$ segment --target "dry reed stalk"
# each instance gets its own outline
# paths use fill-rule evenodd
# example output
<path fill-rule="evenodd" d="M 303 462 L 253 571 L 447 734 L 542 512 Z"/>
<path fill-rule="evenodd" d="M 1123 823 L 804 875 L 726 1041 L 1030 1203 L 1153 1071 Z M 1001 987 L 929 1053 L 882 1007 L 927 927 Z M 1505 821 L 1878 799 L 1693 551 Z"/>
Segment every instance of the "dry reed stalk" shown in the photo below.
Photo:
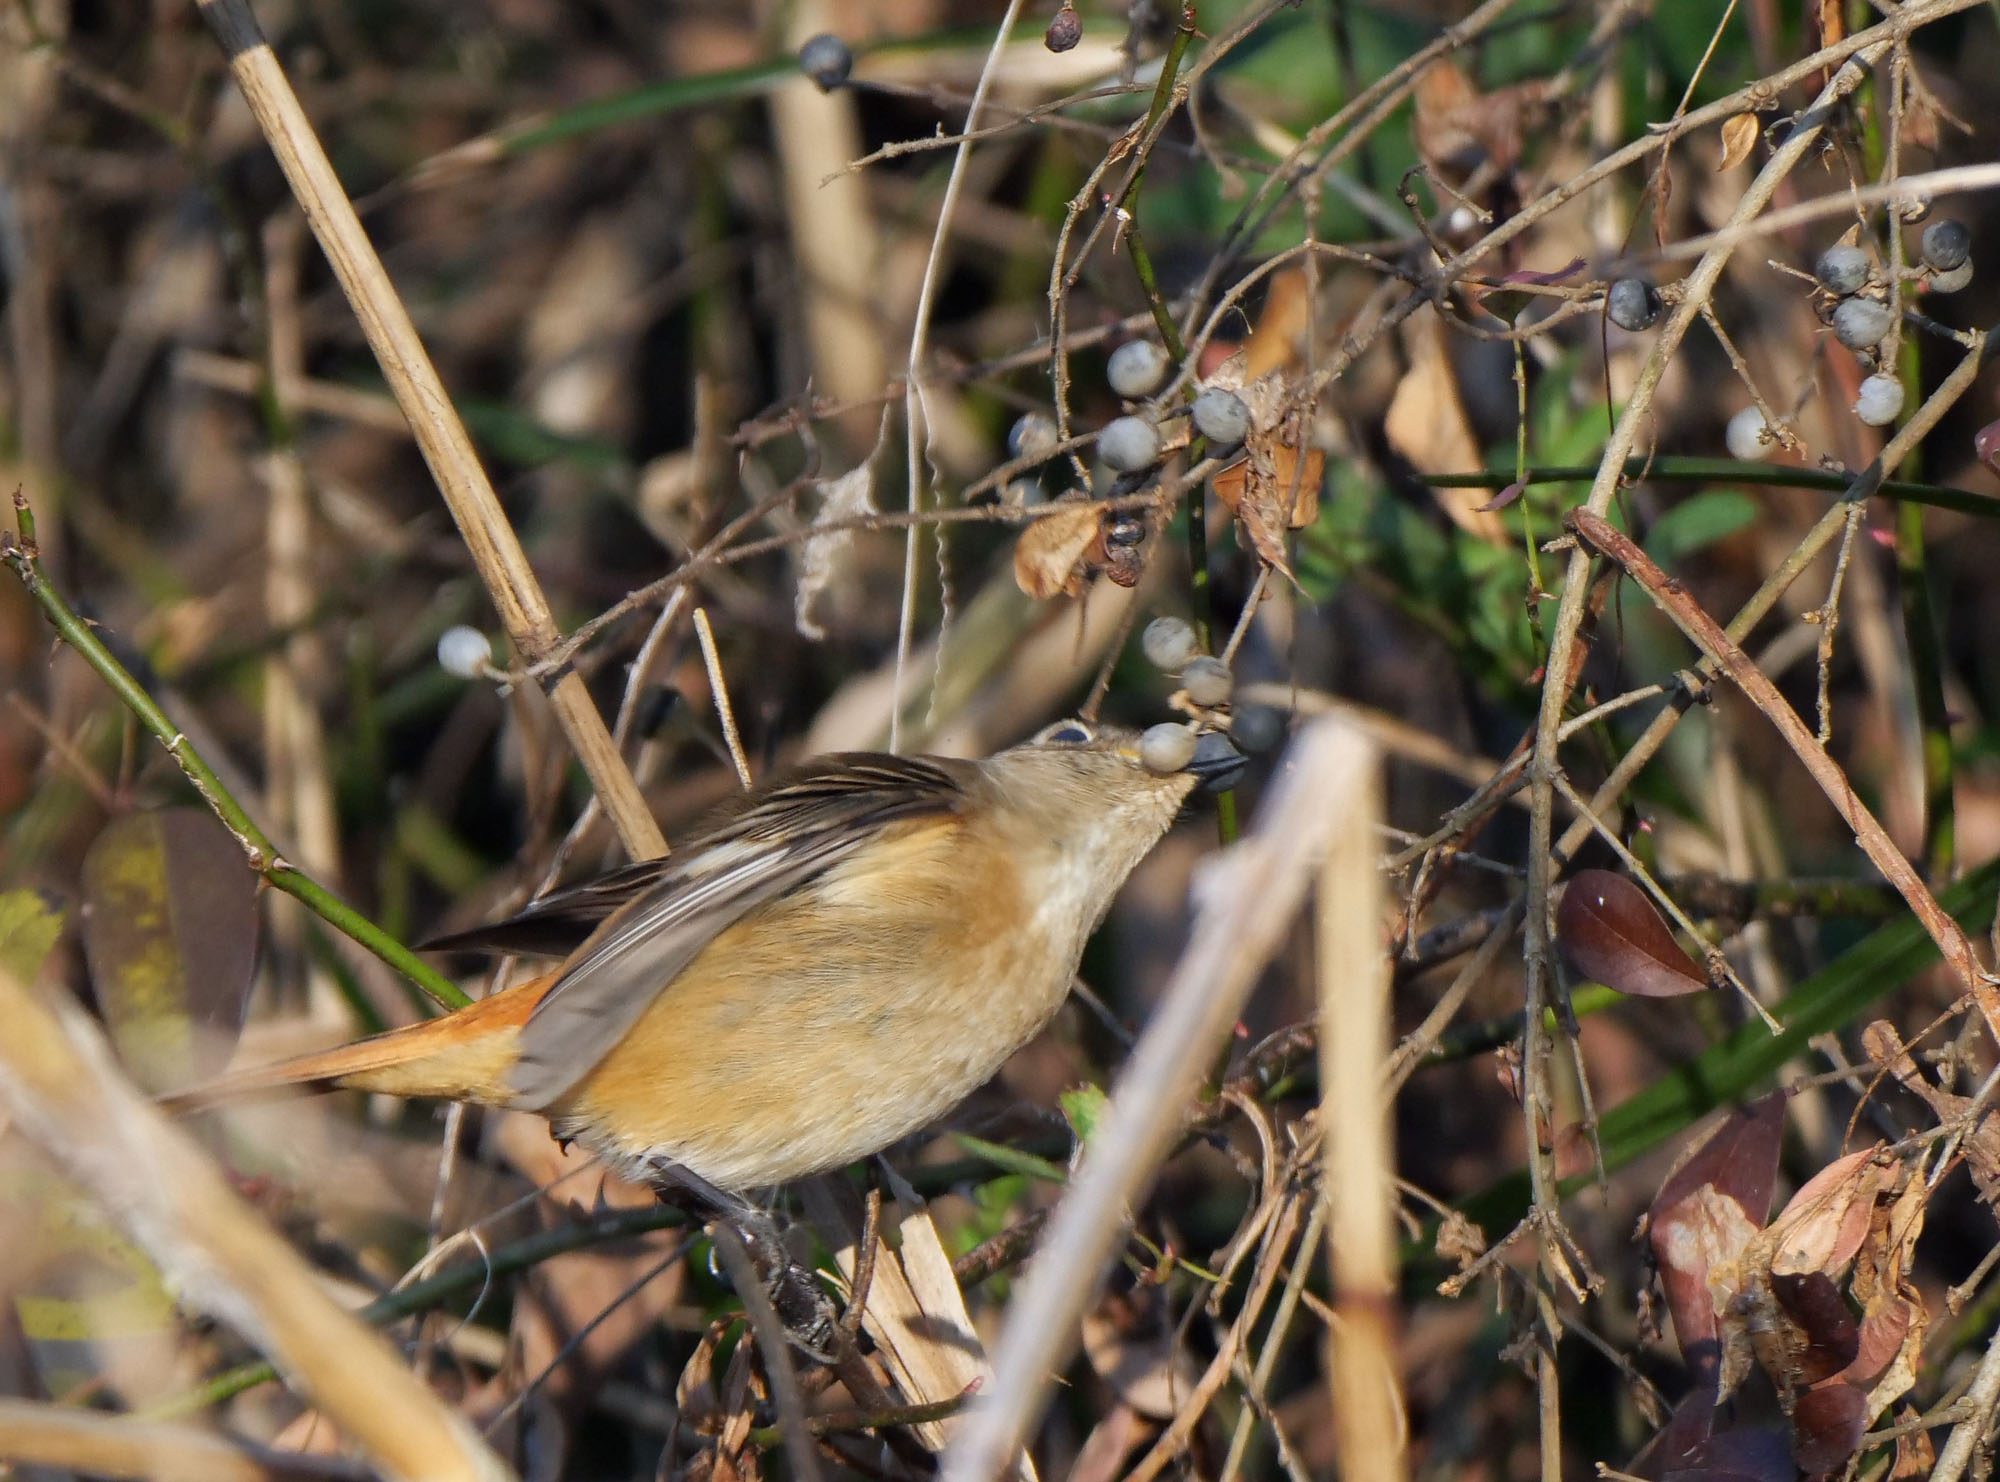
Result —
<path fill-rule="evenodd" d="M 233 76 L 260 125 L 390 384 L 512 642 L 531 666 L 562 640 L 551 610 L 446 390 L 300 104 L 245 0 L 201 0 L 201 12 L 223 47 Z M 665 854 L 666 843 L 578 673 L 564 669 L 549 687 L 549 702 L 628 851 L 637 859 Z"/>
<path fill-rule="evenodd" d="M 387 1476 L 438 1482 L 499 1482 L 511 1474 L 465 1421 L 410 1375 L 390 1345 L 334 1302 L 301 1258 L 232 1190 L 211 1160 L 126 1080 L 93 1023 L 69 1001 L 44 1002 L 0 967 L 0 1019 L 9 1029 L 0 1046 L 0 1101 L 23 1133 L 46 1150 L 148 1256 L 189 1308 L 212 1315 L 245 1336 Z"/>

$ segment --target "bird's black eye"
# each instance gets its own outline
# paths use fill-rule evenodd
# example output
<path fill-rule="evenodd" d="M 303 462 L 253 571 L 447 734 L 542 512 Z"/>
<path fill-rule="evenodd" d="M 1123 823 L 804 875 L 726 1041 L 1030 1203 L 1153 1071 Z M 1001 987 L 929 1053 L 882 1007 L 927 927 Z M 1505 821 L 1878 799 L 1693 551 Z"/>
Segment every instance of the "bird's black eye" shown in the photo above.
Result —
<path fill-rule="evenodd" d="M 1054 743 L 1059 744 L 1083 744 L 1094 740 L 1094 732 L 1082 722 L 1072 720 L 1057 723 L 1043 730 L 1035 739 L 1038 744 Z"/>

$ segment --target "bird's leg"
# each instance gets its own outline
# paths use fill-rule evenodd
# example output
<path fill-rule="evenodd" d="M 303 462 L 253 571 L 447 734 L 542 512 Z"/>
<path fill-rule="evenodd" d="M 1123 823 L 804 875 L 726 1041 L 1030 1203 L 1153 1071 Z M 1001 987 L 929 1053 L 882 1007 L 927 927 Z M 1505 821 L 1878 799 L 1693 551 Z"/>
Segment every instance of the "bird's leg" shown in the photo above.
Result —
<path fill-rule="evenodd" d="M 813 1357 L 826 1362 L 837 1322 L 833 1303 L 814 1271 L 793 1261 L 775 1221 L 767 1213 L 719 1189 L 679 1165 L 663 1160 L 648 1160 L 648 1179 L 660 1201 L 681 1205 L 703 1221 L 718 1220 L 728 1223 L 741 1237 L 754 1272 L 789 1341 Z"/>

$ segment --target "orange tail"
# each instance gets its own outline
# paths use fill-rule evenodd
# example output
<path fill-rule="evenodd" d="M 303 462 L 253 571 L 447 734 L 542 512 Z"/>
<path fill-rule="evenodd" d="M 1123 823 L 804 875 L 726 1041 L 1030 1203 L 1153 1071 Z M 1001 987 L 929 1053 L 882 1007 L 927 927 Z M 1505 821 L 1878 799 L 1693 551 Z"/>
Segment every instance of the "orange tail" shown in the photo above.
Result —
<path fill-rule="evenodd" d="M 290 1087 L 347 1088 L 397 1095 L 504 1105 L 512 1098 L 506 1078 L 518 1055 L 518 1030 L 559 974 L 552 972 L 503 990 L 464 1009 L 346 1045 L 224 1075 L 204 1085 L 160 1098 L 162 1107 L 177 1113 Z"/>

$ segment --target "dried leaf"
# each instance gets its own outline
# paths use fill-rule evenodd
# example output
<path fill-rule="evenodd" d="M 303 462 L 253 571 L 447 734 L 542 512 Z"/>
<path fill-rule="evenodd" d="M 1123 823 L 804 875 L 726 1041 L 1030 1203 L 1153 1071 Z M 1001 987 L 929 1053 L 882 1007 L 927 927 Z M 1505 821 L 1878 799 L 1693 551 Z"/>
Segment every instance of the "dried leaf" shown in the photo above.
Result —
<path fill-rule="evenodd" d="M 1749 1257 L 1767 1265 L 1775 1275 L 1819 1271 L 1832 1275 L 1841 1270 L 1860 1248 L 1867 1234 L 1876 1195 L 1899 1171 L 1900 1163 L 1878 1164 L 1874 1147 L 1839 1158 L 1803 1185 L 1760 1238 L 1760 1250 Z"/>
<path fill-rule="evenodd" d="M 1702 991 L 1709 986 L 1705 972 L 1676 944 L 1672 933 L 1645 893 L 1625 877 L 1607 871 L 1587 870 L 1578 872 L 1568 884 L 1557 910 L 1557 940 L 1567 960 L 1578 973 L 1625 994 L 1656 997 L 1678 996 Z"/>
<path fill-rule="evenodd" d="M 828 635 L 815 610 L 838 577 L 861 532 L 854 529 L 834 529 L 819 533 L 824 527 L 841 524 L 877 513 L 872 500 L 873 465 L 866 462 L 842 476 L 819 484 L 823 498 L 813 521 L 814 531 L 803 544 L 795 602 L 795 626 L 800 635 L 810 640 L 821 641 Z"/>
<path fill-rule="evenodd" d="M 1398 383 L 1384 418 L 1384 434 L 1391 447 L 1421 474 L 1457 472 L 1482 466 L 1483 456 L 1464 409 L 1446 343 L 1443 325 L 1436 312 L 1426 307 L 1405 324 L 1401 335 L 1410 366 Z M 1484 499 L 1477 489 L 1435 489 L 1434 495 L 1456 526 L 1491 544 L 1506 544 L 1509 538 L 1498 514 L 1476 508 Z"/>
<path fill-rule="evenodd" d="M 1268 565 L 1290 577 L 1291 570 L 1284 540 L 1288 530 L 1308 527 L 1317 521 L 1325 458 L 1322 451 L 1304 447 L 1310 431 L 1309 408 L 1301 403 L 1298 385 L 1282 372 L 1274 371 L 1235 386 L 1250 412 L 1250 431 L 1245 440 L 1243 459 L 1214 475 L 1213 486 L 1218 499 L 1241 521 L 1253 549 Z"/>
<path fill-rule="evenodd" d="M 1687 1155 L 1663 1186 L 1648 1214 L 1648 1235 L 1683 1356 L 1699 1383 L 1711 1383 L 1724 1393 L 1750 1364 L 1747 1347 L 1727 1363 L 1720 1307 L 1743 1285 L 1741 1263 L 1767 1213 L 1777 1166 L 1786 1098 L 1778 1092 L 1730 1115 Z M 1734 1334 L 1741 1348 L 1743 1334 Z"/>
<path fill-rule="evenodd" d="M 1866 1428 L 1866 1396 L 1851 1384 L 1835 1383 L 1801 1394 L 1792 1414 L 1796 1465 L 1810 1476 L 1824 1476 L 1843 1466 L 1853 1454 Z"/>
<path fill-rule="evenodd" d="M 1905 1432 L 1896 1438 L 1894 1463 L 1889 1482 L 1908 1482 L 1912 1478 L 1928 1476 L 1936 1464 L 1936 1452 L 1927 1431 L 1919 1429 Z M 1896 1417 L 1899 1424 L 1918 1419 L 1918 1413 L 1913 1406 L 1904 1405 Z"/>
<path fill-rule="evenodd" d="M 176 808 L 128 814 L 108 824 L 87 852 L 81 871 L 81 930 L 94 996 L 121 1057 L 138 1081 L 153 1091 L 190 1083 L 219 1071 L 233 1052 L 246 1009 L 257 950 L 256 880 L 237 841 L 205 809 Z"/>
<path fill-rule="evenodd" d="M 1756 113 L 1745 112 L 1734 115 L 1725 121 L 1721 127 L 1723 149 L 1717 168 L 1719 172 L 1731 169 L 1747 160 L 1760 135 L 1760 124 Z"/>
<path fill-rule="evenodd" d="M 1163 1289 L 1151 1284 L 1120 1294 L 1109 1294 L 1084 1320 L 1081 1333 L 1084 1351 L 1094 1371 L 1121 1401 L 1142 1416 L 1156 1420 L 1170 1420 L 1193 1392 L 1201 1375 L 1190 1354 L 1178 1343 L 1175 1325 L 1167 1309 Z"/>
<path fill-rule="evenodd" d="M 1080 595 L 1089 573 L 1083 559 L 1100 537 L 1101 511 L 1085 500 L 1060 501 L 1054 512 L 1029 524 L 1018 537 L 1014 554 L 1014 572 L 1017 584 L 1026 595 L 1039 602 L 1060 594 Z"/>
<path fill-rule="evenodd" d="M 1715 1434 L 1698 1448 L 1698 1465 L 1666 1473 L 1663 1482 L 1793 1482 L 1796 1471 L 1790 1443 L 1782 1433 L 1764 1428 L 1746 1426 Z"/>
<path fill-rule="evenodd" d="M 1772 1294 L 1796 1327 L 1798 1341 L 1790 1357 L 1787 1380 L 1810 1386 L 1841 1374 L 1853 1363 L 1860 1348 L 1860 1327 L 1834 1280 L 1820 1271 L 1795 1274 L 1773 1274 L 1770 1279 Z"/>
<path fill-rule="evenodd" d="M 1546 88 L 1541 83 L 1524 83 L 1481 94 L 1467 73 L 1451 59 L 1439 59 L 1420 76 L 1415 90 L 1414 136 L 1418 151 L 1428 164 L 1465 173 L 1487 160 L 1503 170 L 1511 169 L 1520 159 L 1526 112 L 1540 101 Z"/>

